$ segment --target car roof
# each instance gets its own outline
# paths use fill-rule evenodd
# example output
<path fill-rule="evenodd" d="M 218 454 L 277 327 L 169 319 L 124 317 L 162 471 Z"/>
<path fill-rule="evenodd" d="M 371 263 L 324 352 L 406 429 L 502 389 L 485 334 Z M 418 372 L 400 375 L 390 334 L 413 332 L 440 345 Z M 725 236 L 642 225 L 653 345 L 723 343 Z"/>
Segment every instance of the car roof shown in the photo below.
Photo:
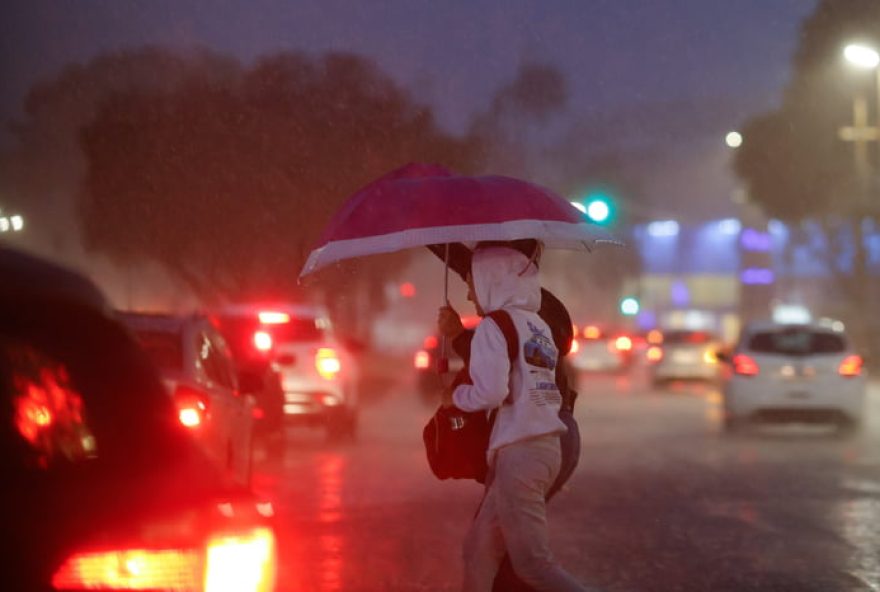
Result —
<path fill-rule="evenodd" d="M 129 311 L 117 311 L 117 316 L 126 326 L 135 331 L 150 331 L 170 333 L 181 333 L 187 325 L 204 321 L 205 317 L 199 314 L 191 314 L 181 315 L 169 313 L 160 313 Z"/>
<path fill-rule="evenodd" d="M 109 315 L 111 311 L 109 304 L 95 284 L 85 277 L 59 265 L 23 252 L 0 246 L 0 278 L 2 278 L 2 295 L 4 299 L 33 303 L 40 302 L 65 303 L 94 311 L 104 315 Z"/>
<path fill-rule="evenodd" d="M 286 313 L 295 318 L 325 318 L 329 316 L 327 311 L 324 307 L 310 304 L 290 303 L 278 303 L 252 304 L 238 304 L 225 306 L 217 310 L 217 314 L 221 315 L 238 316 L 255 316 L 262 311 L 274 311 Z"/>
<path fill-rule="evenodd" d="M 803 323 L 782 323 L 768 320 L 762 321 L 755 321 L 747 324 L 743 330 L 743 334 L 751 334 L 759 332 L 768 332 L 799 328 L 813 331 L 840 334 L 845 334 L 843 322 L 828 319 L 826 320 L 814 321 Z"/>

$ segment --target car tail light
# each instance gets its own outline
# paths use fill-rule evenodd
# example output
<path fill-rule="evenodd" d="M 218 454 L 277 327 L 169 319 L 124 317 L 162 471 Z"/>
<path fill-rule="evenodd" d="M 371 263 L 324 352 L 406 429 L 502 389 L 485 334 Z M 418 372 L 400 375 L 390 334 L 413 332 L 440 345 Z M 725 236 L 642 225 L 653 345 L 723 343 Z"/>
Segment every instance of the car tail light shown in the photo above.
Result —
<path fill-rule="evenodd" d="M 646 353 L 646 357 L 648 361 L 655 363 L 661 361 L 663 357 L 663 349 L 655 345 L 649 348 Z"/>
<path fill-rule="evenodd" d="M 649 331 L 646 339 L 648 343 L 653 344 L 661 344 L 663 341 L 663 335 L 661 331 L 656 329 Z"/>
<path fill-rule="evenodd" d="M 629 337 L 625 336 L 620 336 L 615 340 L 614 345 L 615 349 L 619 351 L 626 352 L 631 351 L 633 345 L 632 341 Z"/>
<path fill-rule="evenodd" d="M 839 364 L 838 372 L 840 376 L 851 377 L 859 376 L 861 374 L 863 365 L 863 359 L 857 355 L 849 355 Z"/>
<path fill-rule="evenodd" d="M 108 590 L 168 590 L 200 592 L 269 592 L 273 589 L 276 569 L 275 535 L 270 527 L 258 527 L 249 531 L 211 536 L 204 548 L 194 546 L 190 548 L 127 548 L 75 553 L 64 562 L 52 577 L 52 587 L 57 590 L 103 589 Z"/>
<path fill-rule="evenodd" d="M 53 576 L 52 585 L 56 590 L 108 589 L 115 590 L 200 590 L 202 586 L 203 559 L 197 550 L 167 549 L 125 549 L 77 553 L 70 557 Z"/>
<path fill-rule="evenodd" d="M 425 338 L 423 342 L 423 347 L 426 349 L 433 349 L 438 347 L 438 340 L 436 336 L 431 335 Z"/>
<path fill-rule="evenodd" d="M 271 350 L 273 346 L 273 340 L 271 334 L 265 331 L 255 331 L 253 338 L 254 345 L 257 350 L 261 352 L 267 352 Z"/>
<path fill-rule="evenodd" d="M 568 355 L 572 355 L 577 354 L 580 349 L 580 345 L 578 340 L 576 339 L 572 339 L 571 346 L 570 351 L 569 349 Z"/>
<path fill-rule="evenodd" d="M 274 533 L 268 528 L 258 528 L 246 533 L 211 537 L 207 544 L 207 563 L 205 577 L 205 592 L 269 592 L 274 587 L 275 561 L 276 555 Z"/>
<path fill-rule="evenodd" d="M 181 424 L 189 428 L 195 429 L 202 425 L 205 421 L 208 409 L 208 398 L 206 394 L 196 389 L 181 384 L 174 393 L 173 398 L 178 410 L 178 418 Z"/>
<path fill-rule="evenodd" d="M 258 318 L 260 323 L 269 325 L 274 324 L 285 324 L 290 322 L 290 318 L 289 314 L 283 312 L 269 311 L 260 311 L 258 314 Z"/>
<path fill-rule="evenodd" d="M 423 370 L 430 368 L 430 355 L 427 351 L 421 350 L 415 354 L 414 359 L 414 366 L 416 369 Z"/>
<path fill-rule="evenodd" d="M 710 349 L 706 349 L 703 354 L 703 361 L 707 364 L 715 364 L 718 362 L 718 358 L 716 352 Z"/>
<path fill-rule="evenodd" d="M 600 329 L 596 326 L 591 325 L 584 328 L 583 334 L 586 339 L 597 339 L 600 337 L 601 333 Z"/>
<path fill-rule="evenodd" d="M 734 373 L 743 376 L 755 376 L 759 374 L 759 366 L 750 356 L 743 354 L 737 354 L 732 361 Z"/>
<path fill-rule="evenodd" d="M 331 348 L 319 348 L 316 354 L 315 363 L 318 373 L 325 379 L 330 380 L 334 379 L 341 370 L 341 363 L 335 350 Z"/>

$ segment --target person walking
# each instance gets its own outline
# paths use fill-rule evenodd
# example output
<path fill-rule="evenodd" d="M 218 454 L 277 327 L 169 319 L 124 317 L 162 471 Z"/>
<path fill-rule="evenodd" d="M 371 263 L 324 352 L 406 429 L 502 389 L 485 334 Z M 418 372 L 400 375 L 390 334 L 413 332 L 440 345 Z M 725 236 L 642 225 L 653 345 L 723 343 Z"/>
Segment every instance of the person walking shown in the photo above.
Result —
<path fill-rule="evenodd" d="M 504 332 L 491 318 L 484 318 L 474 333 L 468 366 L 469 382 L 443 391 L 443 405 L 470 411 L 498 409 L 487 452 L 489 471 L 483 500 L 466 537 L 463 549 L 464 563 L 463 591 L 468 592 L 489 592 L 502 561 L 507 554 L 517 575 L 536 590 L 574 592 L 587 590 L 559 565 L 550 550 L 546 511 L 546 497 L 559 473 L 561 462 L 560 436 L 567 428 L 558 415 L 563 401 L 554 379 L 559 356 L 549 326 L 537 315 L 542 300 L 536 260 L 509 246 L 477 246 L 472 259 L 468 296 L 481 316 L 500 309 L 510 316 L 519 339 L 517 355 L 511 364 Z"/>

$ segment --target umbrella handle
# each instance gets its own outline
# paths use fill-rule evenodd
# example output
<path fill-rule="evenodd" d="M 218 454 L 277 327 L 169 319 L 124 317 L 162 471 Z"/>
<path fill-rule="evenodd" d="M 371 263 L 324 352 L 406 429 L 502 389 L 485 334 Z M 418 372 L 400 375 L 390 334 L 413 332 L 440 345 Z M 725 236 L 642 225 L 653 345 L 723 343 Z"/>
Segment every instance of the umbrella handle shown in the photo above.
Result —
<path fill-rule="evenodd" d="M 447 353 L 447 340 L 445 334 L 441 336 L 440 355 L 437 360 L 437 372 L 441 375 L 449 372 L 449 361 Z M 449 255 L 450 245 L 446 242 L 445 247 L 444 263 L 445 267 L 444 274 L 444 305 L 449 306 L 448 293 L 449 267 Z"/>

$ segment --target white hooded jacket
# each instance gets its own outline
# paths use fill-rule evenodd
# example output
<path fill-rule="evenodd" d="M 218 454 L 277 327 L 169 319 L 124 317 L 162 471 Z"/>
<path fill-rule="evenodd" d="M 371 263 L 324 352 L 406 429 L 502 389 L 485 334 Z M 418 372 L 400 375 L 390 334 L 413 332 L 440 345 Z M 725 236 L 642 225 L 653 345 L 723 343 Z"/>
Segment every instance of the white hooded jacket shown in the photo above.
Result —
<path fill-rule="evenodd" d="M 499 409 L 489 443 L 488 458 L 491 463 L 495 451 L 506 445 L 538 436 L 564 432 L 567 428 L 558 416 L 562 398 L 555 383 L 556 349 L 548 325 L 536 314 L 540 307 L 540 286 L 537 267 L 524 255 L 514 249 L 503 247 L 491 247 L 477 250 L 474 254 L 471 268 L 477 300 L 486 314 L 502 308 L 509 314 L 516 327 L 519 340 L 518 355 L 511 369 L 506 341 L 503 332 L 491 318 L 485 317 L 477 327 L 471 344 L 469 370 L 472 383 L 459 385 L 453 393 L 454 404 L 462 410 L 471 411 Z"/>

